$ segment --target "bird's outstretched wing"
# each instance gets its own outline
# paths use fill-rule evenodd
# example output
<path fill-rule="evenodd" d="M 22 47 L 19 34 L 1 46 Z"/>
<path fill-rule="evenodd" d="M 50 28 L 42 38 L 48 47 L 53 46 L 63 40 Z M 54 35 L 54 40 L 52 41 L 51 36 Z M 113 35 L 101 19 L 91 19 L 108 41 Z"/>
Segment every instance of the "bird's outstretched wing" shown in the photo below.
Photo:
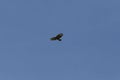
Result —
<path fill-rule="evenodd" d="M 51 40 L 56 40 L 56 37 L 52 37 L 52 38 L 49 39 Z"/>
<path fill-rule="evenodd" d="M 61 33 L 57 35 L 56 38 L 59 39 L 63 36 L 63 33 Z"/>

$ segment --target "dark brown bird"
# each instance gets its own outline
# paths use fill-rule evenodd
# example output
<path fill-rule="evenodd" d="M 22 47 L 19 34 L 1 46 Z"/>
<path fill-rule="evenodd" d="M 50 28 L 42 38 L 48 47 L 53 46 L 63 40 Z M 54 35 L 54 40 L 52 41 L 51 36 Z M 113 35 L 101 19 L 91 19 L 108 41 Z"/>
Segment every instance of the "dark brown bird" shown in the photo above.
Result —
<path fill-rule="evenodd" d="M 60 39 L 63 35 L 63 33 L 61 33 L 59 34 L 54 37 L 50 38 L 50 40 L 55 40 L 62 41 L 62 39 Z"/>

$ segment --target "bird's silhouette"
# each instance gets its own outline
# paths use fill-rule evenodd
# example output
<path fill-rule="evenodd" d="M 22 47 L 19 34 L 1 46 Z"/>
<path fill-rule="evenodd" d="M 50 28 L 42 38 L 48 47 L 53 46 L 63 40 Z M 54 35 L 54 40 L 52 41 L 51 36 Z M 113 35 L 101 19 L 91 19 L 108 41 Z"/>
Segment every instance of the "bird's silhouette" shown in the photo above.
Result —
<path fill-rule="evenodd" d="M 63 35 L 63 33 L 61 33 L 59 34 L 54 37 L 50 38 L 50 40 L 55 40 L 62 41 L 62 39 L 60 39 Z"/>

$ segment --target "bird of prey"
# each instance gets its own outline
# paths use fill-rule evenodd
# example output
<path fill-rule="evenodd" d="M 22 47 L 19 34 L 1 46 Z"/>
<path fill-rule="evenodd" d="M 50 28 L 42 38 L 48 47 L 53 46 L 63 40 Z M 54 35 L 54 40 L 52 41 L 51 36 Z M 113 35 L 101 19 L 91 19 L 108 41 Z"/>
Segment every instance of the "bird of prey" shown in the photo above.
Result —
<path fill-rule="evenodd" d="M 60 39 L 63 35 L 63 33 L 61 33 L 59 34 L 54 37 L 50 38 L 50 40 L 55 40 L 62 41 L 62 39 Z"/>

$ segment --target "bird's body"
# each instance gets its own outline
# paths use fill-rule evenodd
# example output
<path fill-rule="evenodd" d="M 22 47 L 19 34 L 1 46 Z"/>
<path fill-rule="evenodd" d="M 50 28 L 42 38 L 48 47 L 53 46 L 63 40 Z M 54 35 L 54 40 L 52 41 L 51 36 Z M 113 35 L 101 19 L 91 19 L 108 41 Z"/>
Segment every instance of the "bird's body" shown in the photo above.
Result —
<path fill-rule="evenodd" d="M 54 37 L 50 38 L 52 40 L 56 40 L 61 41 L 63 39 L 59 39 L 63 36 L 63 33 L 61 33 L 59 34 Z"/>

